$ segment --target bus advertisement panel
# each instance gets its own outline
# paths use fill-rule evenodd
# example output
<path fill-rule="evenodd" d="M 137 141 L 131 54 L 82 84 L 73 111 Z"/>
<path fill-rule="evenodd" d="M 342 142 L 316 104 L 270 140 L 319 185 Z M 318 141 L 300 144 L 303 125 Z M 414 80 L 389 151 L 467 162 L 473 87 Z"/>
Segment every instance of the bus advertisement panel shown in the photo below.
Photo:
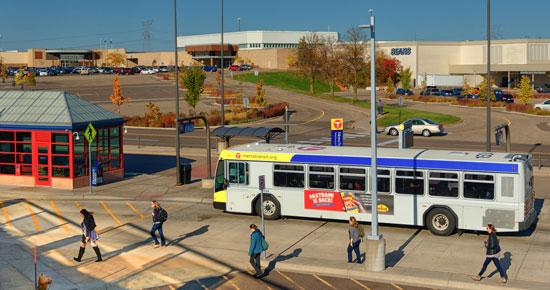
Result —
<path fill-rule="evenodd" d="M 342 192 L 322 190 L 304 190 L 304 209 L 319 210 L 340 211 L 352 213 L 371 213 L 372 195 L 364 193 L 350 192 Z M 378 194 L 378 214 L 393 215 L 394 213 L 394 195 Z"/>

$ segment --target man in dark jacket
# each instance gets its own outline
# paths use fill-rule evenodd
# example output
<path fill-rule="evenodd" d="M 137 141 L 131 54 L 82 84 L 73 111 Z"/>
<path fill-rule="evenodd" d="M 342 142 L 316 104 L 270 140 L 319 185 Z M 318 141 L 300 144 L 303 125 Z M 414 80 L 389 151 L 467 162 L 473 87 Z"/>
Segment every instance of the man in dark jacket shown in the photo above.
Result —
<path fill-rule="evenodd" d="M 161 245 L 163 247 L 166 245 L 162 227 L 167 218 L 167 212 L 160 205 L 159 201 L 154 200 L 152 203 L 152 217 L 153 225 L 150 233 L 153 239 L 154 243 L 154 247 L 157 248 Z M 160 245 L 158 240 L 156 236 L 156 231 L 158 231 L 161 241 Z"/>
<path fill-rule="evenodd" d="M 255 278 L 261 278 L 262 273 L 261 271 L 260 256 L 264 249 L 262 243 L 264 238 L 262 233 L 254 223 L 249 226 L 250 236 L 250 245 L 249 249 L 250 263 L 253 267 L 255 271 Z"/>
<path fill-rule="evenodd" d="M 507 276 L 505 272 L 500 264 L 499 258 L 499 254 L 501 250 L 498 239 L 496 235 L 496 229 L 492 224 L 488 224 L 487 228 L 488 236 L 487 240 L 484 242 L 486 249 L 486 258 L 483 264 L 482 268 L 477 276 L 471 278 L 479 282 L 482 278 L 482 276 L 490 262 L 494 263 L 500 275 L 502 283 L 507 283 Z"/>

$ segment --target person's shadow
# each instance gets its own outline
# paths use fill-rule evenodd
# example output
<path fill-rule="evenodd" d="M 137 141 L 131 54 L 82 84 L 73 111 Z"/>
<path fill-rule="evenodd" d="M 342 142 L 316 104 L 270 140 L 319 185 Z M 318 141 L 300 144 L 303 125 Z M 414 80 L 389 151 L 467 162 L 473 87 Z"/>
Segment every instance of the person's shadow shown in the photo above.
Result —
<path fill-rule="evenodd" d="M 275 269 L 276 263 L 288 260 L 294 258 L 298 257 L 301 254 L 302 250 L 301 248 L 297 248 L 291 253 L 287 255 L 279 255 L 268 264 L 263 273 L 262 276 L 266 276 L 270 274 L 269 273 Z"/>
<path fill-rule="evenodd" d="M 507 251 L 508 252 L 505 252 L 503 257 L 500 260 L 500 264 L 505 274 L 506 277 L 507 275 L 508 270 L 511 266 L 512 260 L 511 258 L 512 256 L 511 252 Z M 498 272 L 498 270 L 494 270 L 491 274 L 488 275 L 488 279 L 489 278 L 497 274 Z"/>
<path fill-rule="evenodd" d="M 209 230 L 209 225 L 205 225 L 191 232 L 181 235 L 178 237 L 172 240 L 167 243 L 167 246 L 175 245 L 182 241 L 182 240 L 195 236 L 201 235 L 205 233 Z"/>

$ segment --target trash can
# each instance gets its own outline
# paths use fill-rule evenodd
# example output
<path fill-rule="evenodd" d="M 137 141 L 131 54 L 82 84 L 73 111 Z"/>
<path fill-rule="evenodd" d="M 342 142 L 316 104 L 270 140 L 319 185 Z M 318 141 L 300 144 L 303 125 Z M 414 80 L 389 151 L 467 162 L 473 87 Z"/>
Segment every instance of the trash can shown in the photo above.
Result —
<path fill-rule="evenodd" d="M 191 182 L 191 174 L 192 168 L 191 164 L 181 164 L 180 167 L 180 183 L 183 184 L 190 184 Z"/>

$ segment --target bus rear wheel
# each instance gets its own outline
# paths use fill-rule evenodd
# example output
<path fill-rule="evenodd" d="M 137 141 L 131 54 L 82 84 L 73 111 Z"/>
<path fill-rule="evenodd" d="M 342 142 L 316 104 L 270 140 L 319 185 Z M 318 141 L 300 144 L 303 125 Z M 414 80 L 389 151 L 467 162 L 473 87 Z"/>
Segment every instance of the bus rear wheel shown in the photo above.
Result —
<path fill-rule="evenodd" d="M 265 219 L 272 220 L 279 219 L 281 215 L 280 212 L 281 214 L 280 204 L 276 198 L 271 195 L 264 195 L 263 206 L 262 208 L 261 203 L 261 198 L 258 197 L 256 201 L 255 207 L 255 211 L 258 216 L 261 216 L 261 211 L 263 207 L 264 217 Z"/>
<path fill-rule="evenodd" d="M 428 214 L 426 218 L 426 224 L 428 228 L 434 235 L 443 236 L 448 236 L 452 234 L 456 229 L 456 221 L 454 216 L 449 210 L 441 208 L 433 208 Z"/>

